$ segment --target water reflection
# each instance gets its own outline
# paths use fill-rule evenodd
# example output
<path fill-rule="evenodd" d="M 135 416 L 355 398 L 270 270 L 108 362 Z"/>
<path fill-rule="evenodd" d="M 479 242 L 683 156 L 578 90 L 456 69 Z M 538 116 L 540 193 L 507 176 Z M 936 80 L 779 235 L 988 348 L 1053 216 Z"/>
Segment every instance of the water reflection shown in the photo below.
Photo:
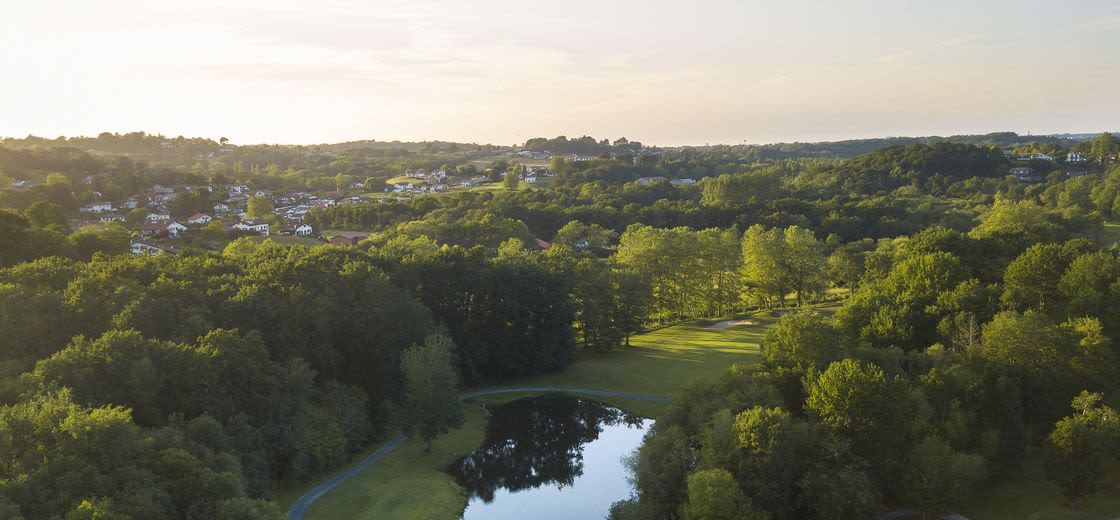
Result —
<path fill-rule="evenodd" d="M 448 471 L 467 492 L 469 502 L 464 518 L 582 518 L 588 515 L 602 517 L 612 501 L 627 497 L 629 487 L 620 458 L 638 445 L 650 421 L 599 402 L 580 398 L 542 397 L 514 401 L 492 409 L 482 446 L 449 466 Z M 509 510 L 518 516 L 505 516 L 503 510 Z"/>

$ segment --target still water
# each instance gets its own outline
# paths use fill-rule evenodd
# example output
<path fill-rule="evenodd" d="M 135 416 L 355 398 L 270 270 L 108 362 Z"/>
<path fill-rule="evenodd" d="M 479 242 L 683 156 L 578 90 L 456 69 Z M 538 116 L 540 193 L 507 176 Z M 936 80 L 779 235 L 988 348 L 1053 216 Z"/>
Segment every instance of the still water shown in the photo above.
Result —
<path fill-rule="evenodd" d="M 612 503 L 628 497 L 631 489 L 627 479 L 628 474 L 621 458 L 639 446 L 646 431 L 654 422 L 593 400 L 562 397 L 543 397 L 514 401 L 492 409 L 482 446 L 451 464 L 447 470 L 467 490 L 468 504 L 463 515 L 463 520 L 546 519 L 600 519 L 606 516 Z"/>

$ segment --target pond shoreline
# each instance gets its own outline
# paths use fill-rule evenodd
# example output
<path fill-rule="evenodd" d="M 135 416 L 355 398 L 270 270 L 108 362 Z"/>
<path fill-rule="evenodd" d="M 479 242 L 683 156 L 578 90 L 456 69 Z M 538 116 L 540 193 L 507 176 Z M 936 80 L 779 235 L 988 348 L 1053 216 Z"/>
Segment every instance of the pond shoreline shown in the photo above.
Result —
<path fill-rule="evenodd" d="M 407 435 L 401 434 L 386 443 L 363 460 L 345 469 L 340 473 L 311 489 L 294 502 L 288 511 L 287 516 L 290 520 L 302 520 L 312 505 L 321 497 L 336 487 L 365 470 L 404 444 L 408 439 Z M 625 392 L 593 389 L 545 386 L 523 386 L 479 389 L 463 393 L 459 397 L 459 401 L 466 401 L 474 398 L 505 394 L 547 394 L 551 393 L 612 398 L 666 404 L 671 403 L 674 399 L 664 396 L 648 395 Z"/>

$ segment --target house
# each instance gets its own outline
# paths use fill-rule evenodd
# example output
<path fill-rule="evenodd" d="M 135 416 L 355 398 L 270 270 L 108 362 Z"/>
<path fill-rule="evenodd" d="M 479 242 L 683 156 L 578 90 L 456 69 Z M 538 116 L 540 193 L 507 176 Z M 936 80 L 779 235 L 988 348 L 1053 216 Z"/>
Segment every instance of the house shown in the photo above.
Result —
<path fill-rule="evenodd" d="M 99 223 L 120 222 L 125 222 L 126 218 L 118 213 L 107 213 L 109 214 L 104 214 L 99 217 Z"/>
<path fill-rule="evenodd" d="M 25 188 L 30 187 L 33 183 L 29 180 L 14 180 L 13 183 L 13 187 L 18 188 Z"/>
<path fill-rule="evenodd" d="M 1075 163 L 1086 162 L 1087 160 L 1081 153 L 1074 152 L 1067 155 L 1066 160 L 1068 162 Z"/>
<path fill-rule="evenodd" d="M 313 233 L 313 229 L 311 225 L 307 224 L 302 224 L 294 229 L 294 234 L 297 236 L 311 236 Z"/>
<path fill-rule="evenodd" d="M 546 250 L 550 248 L 552 244 L 546 241 L 539 239 L 535 239 L 535 243 L 538 248 L 542 250 Z"/>
<path fill-rule="evenodd" d="M 637 183 L 644 186 L 651 185 L 657 183 L 662 182 L 667 180 L 667 178 L 662 176 L 652 176 L 650 177 L 641 177 L 636 180 Z"/>
<path fill-rule="evenodd" d="M 189 229 L 187 226 L 177 221 L 173 221 L 166 223 L 165 227 L 169 235 L 176 238 Z"/>
<path fill-rule="evenodd" d="M 88 204 L 80 208 L 79 212 L 86 213 L 97 213 L 110 212 L 114 210 L 113 205 L 107 202 L 99 202 L 95 203 Z"/>
<path fill-rule="evenodd" d="M 269 236 L 269 224 L 265 222 L 250 220 L 242 220 L 232 225 L 230 228 L 234 230 L 255 232 L 263 236 Z"/>
<path fill-rule="evenodd" d="M 203 225 L 207 224 L 213 220 L 211 216 L 203 213 L 199 213 L 191 216 L 186 223 L 193 225 Z"/>
<path fill-rule="evenodd" d="M 695 184 L 697 180 L 690 178 L 683 178 L 681 179 L 673 179 L 669 181 L 671 185 L 676 186 L 683 186 Z"/>
<path fill-rule="evenodd" d="M 142 241 L 131 242 L 130 247 L 131 253 L 135 255 L 156 255 L 163 254 L 164 251 L 160 247 L 146 243 Z"/>
<path fill-rule="evenodd" d="M 1052 157 L 1046 154 L 1042 153 L 1037 153 L 1033 158 L 1033 160 L 1037 160 L 1052 161 L 1053 159 Z"/>
<path fill-rule="evenodd" d="M 146 222 L 140 226 L 138 231 L 141 239 L 161 238 L 169 235 L 166 225 L 166 221 L 160 221 L 158 222 Z"/>
<path fill-rule="evenodd" d="M 1033 168 L 1027 167 L 1016 167 L 1010 169 L 1010 174 L 1017 180 L 1021 182 L 1040 182 L 1042 179 L 1041 175 L 1036 173 Z"/>
<path fill-rule="evenodd" d="M 350 246 L 355 245 L 359 242 L 367 238 L 369 234 L 359 233 L 348 233 L 341 233 L 330 238 L 329 240 L 332 244 L 346 246 Z"/>
<path fill-rule="evenodd" d="M 227 213 L 230 211 L 230 207 L 223 203 L 219 203 L 214 205 L 214 209 L 215 213 L 220 213 L 218 214 Z"/>
<path fill-rule="evenodd" d="M 124 209 L 134 209 L 139 206 L 139 202 L 137 198 L 133 197 L 123 202 L 121 205 Z"/>
<path fill-rule="evenodd" d="M 156 213 L 152 213 L 146 216 L 146 221 L 150 223 L 155 223 L 163 221 L 170 221 L 170 215 L 166 214 Z"/>
<path fill-rule="evenodd" d="M 1069 178 L 1083 177 L 1089 174 L 1085 171 L 1066 171 L 1065 174 L 1066 177 Z"/>
<path fill-rule="evenodd" d="M 539 178 L 535 176 L 528 176 L 523 179 L 527 183 L 534 184 L 539 182 Z"/>

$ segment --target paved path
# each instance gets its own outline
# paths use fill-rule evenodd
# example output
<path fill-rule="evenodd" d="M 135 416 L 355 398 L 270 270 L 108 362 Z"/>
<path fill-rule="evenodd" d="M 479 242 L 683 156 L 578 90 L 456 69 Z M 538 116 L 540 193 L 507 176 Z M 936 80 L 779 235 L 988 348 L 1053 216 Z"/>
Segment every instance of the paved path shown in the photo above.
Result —
<path fill-rule="evenodd" d="M 328 480 L 323 482 L 300 497 L 288 510 L 288 520 L 302 520 L 310 506 L 323 495 L 335 487 L 358 474 L 402 445 L 409 438 L 402 434 L 394 438 L 361 461 Z M 670 403 L 673 399 L 662 396 L 654 396 L 613 391 L 559 387 L 532 387 L 513 387 L 480 389 L 464 393 L 459 396 L 460 401 L 485 396 L 512 393 L 565 393 L 603 397 L 619 398 L 662 403 Z"/>

